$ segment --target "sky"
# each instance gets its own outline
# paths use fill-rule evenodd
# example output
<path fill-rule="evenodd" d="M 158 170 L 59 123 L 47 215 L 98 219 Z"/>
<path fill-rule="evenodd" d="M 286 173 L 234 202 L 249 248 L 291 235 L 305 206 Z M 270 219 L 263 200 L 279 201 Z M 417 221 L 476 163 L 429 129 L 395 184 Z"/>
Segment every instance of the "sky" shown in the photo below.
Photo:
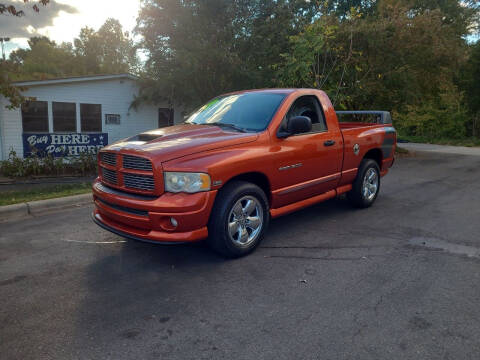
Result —
<path fill-rule="evenodd" d="M 27 47 L 27 39 L 32 36 L 44 35 L 57 42 L 72 42 L 74 38 L 78 36 L 82 27 L 89 26 L 96 30 L 110 17 L 119 20 L 125 31 L 132 31 L 136 24 L 136 19 L 140 6 L 140 0 L 51 0 L 47 6 L 40 6 L 40 12 L 36 13 L 30 8 L 35 2 L 24 5 L 22 0 L 3 0 L 2 3 L 15 5 L 17 9 L 25 11 L 25 16 L 21 17 L 7 16 L 0 16 L 0 37 L 10 37 L 11 41 L 5 44 L 5 48 L 7 55 L 13 50 L 19 47 Z"/>

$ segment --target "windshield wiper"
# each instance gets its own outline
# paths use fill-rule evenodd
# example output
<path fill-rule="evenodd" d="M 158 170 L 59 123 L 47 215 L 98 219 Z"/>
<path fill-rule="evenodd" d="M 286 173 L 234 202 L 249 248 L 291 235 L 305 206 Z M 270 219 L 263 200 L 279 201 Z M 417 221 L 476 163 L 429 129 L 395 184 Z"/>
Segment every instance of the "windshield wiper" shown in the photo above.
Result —
<path fill-rule="evenodd" d="M 193 124 L 200 125 L 210 125 L 214 126 L 230 128 L 236 130 L 240 132 L 247 132 L 247 129 L 243 128 L 233 124 L 225 123 L 218 123 L 220 122 L 214 123 L 196 123 L 192 122 Z"/>
<path fill-rule="evenodd" d="M 221 127 L 225 127 L 229 128 L 242 132 L 247 132 L 247 130 L 246 129 L 233 124 L 227 123 L 213 123 L 211 124 L 217 126 Z"/>

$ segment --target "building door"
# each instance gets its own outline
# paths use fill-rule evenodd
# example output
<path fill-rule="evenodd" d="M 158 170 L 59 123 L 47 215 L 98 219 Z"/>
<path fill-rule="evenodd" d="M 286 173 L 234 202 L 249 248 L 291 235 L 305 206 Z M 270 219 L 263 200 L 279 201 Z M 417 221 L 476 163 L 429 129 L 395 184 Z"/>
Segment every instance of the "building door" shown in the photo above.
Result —
<path fill-rule="evenodd" d="M 170 126 L 174 124 L 174 110 L 169 108 L 159 108 L 158 111 L 158 127 L 160 128 Z"/>

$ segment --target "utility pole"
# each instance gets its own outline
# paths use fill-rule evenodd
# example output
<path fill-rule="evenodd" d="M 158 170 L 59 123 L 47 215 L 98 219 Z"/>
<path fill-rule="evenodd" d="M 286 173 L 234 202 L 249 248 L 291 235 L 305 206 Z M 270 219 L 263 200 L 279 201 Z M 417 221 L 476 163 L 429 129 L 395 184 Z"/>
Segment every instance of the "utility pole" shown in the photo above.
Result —
<path fill-rule="evenodd" d="M 10 41 L 10 38 L 8 37 L 0 37 L 1 46 L 2 52 L 2 56 L 4 61 L 6 60 L 4 48 L 4 43 Z"/>

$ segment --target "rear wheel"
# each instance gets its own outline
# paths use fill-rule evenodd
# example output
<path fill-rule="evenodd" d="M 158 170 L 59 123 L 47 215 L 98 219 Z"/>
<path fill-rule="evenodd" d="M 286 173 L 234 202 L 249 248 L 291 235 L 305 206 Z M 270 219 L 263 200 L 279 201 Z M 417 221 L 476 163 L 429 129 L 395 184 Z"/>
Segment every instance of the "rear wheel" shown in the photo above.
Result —
<path fill-rule="evenodd" d="M 371 159 L 363 159 L 358 170 L 357 176 L 352 186 L 352 190 L 347 195 L 350 202 L 355 206 L 361 208 L 365 208 L 371 206 L 377 198 L 380 187 L 380 170 L 377 162 Z"/>
<path fill-rule="evenodd" d="M 265 194 L 261 188 L 254 184 L 242 181 L 235 181 L 222 188 L 217 196 L 208 226 L 209 234 L 207 242 L 212 249 L 221 254 L 227 257 L 238 257 L 243 256 L 253 251 L 260 242 L 269 224 L 269 213 L 268 202 Z"/>

